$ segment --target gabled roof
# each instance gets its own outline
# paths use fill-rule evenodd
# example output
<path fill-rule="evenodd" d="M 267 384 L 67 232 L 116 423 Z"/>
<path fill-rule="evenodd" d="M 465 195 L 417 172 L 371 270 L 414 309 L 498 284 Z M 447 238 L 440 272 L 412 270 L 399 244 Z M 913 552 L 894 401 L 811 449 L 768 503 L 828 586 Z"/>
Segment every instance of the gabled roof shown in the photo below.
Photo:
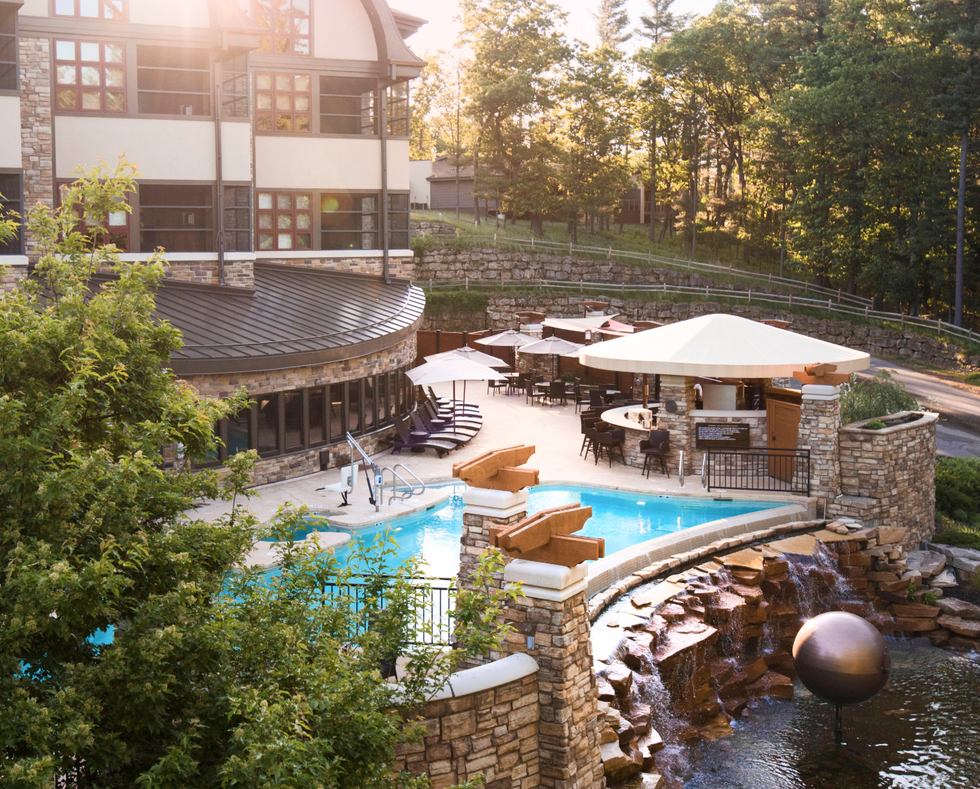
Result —
<path fill-rule="evenodd" d="M 288 265 L 255 262 L 255 291 L 165 281 L 156 295 L 156 315 L 182 331 L 185 345 L 180 353 L 174 355 L 170 366 L 179 375 L 264 371 L 344 360 L 383 350 L 409 337 L 420 326 L 425 301 L 423 292 L 404 279 L 386 284 L 381 277 L 340 273 Z"/>

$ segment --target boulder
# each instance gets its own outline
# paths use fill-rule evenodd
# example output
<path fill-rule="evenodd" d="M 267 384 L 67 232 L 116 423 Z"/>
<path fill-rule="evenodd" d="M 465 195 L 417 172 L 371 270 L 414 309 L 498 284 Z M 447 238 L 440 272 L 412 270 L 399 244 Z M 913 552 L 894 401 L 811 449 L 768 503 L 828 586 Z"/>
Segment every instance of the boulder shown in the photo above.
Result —
<path fill-rule="evenodd" d="M 632 758 L 623 752 L 618 743 L 612 742 L 601 745 L 601 758 L 605 775 L 609 778 L 611 783 L 620 783 L 639 769 L 634 766 Z"/>
<path fill-rule="evenodd" d="M 792 699 L 794 694 L 794 685 L 791 679 L 780 673 L 770 671 L 753 683 L 746 689 L 751 698 L 765 698 Z"/>
<path fill-rule="evenodd" d="M 603 727 L 600 732 L 600 745 L 603 745 L 614 742 L 618 744 L 619 740 L 618 736 L 614 730 L 608 727 Z"/>
<path fill-rule="evenodd" d="M 633 680 L 633 673 L 627 666 L 621 663 L 615 664 L 606 672 L 605 678 L 612 687 L 616 695 L 622 698 L 627 697 L 632 686 Z"/>
<path fill-rule="evenodd" d="M 658 773 L 648 773 L 643 773 L 638 789 L 665 789 L 665 782 L 663 777 Z"/>
<path fill-rule="evenodd" d="M 878 545 L 884 545 L 895 544 L 903 542 L 907 534 L 907 529 L 901 527 L 887 526 L 879 526 L 877 530 Z"/>
<path fill-rule="evenodd" d="M 893 604 L 892 611 L 896 617 L 913 618 L 934 618 L 939 616 L 942 611 L 940 606 L 931 606 L 920 603 L 908 603 L 904 604 Z M 953 613 L 950 610 L 945 613 Z"/>
<path fill-rule="evenodd" d="M 629 711 L 624 716 L 632 723 L 637 735 L 644 735 L 650 729 L 651 717 L 651 705 L 639 703 L 634 703 Z"/>
<path fill-rule="evenodd" d="M 975 639 L 980 637 L 980 621 L 976 620 L 970 620 L 945 614 L 938 618 L 939 625 L 947 629 L 957 635 Z"/>
<path fill-rule="evenodd" d="M 909 570 L 915 570 L 919 571 L 924 579 L 933 577 L 939 574 L 946 567 L 946 558 L 944 554 L 931 551 L 910 551 L 907 557 L 907 566 Z"/>
<path fill-rule="evenodd" d="M 952 565 L 954 569 L 961 571 L 971 576 L 980 566 L 980 558 L 975 559 L 966 557 L 955 557 L 952 561 Z"/>
<path fill-rule="evenodd" d="M 942 589 L 947 588 L 952 588 L 958 586 L 958 583 L 954 572 L 950 569 L 947 569 L 931 578 L 929 582 L 930 587 Z"/>
<path fill-rule="evenodd" d="M 683 607 L 674 603 L 669 603 L 661 608 L 658 613 L 662 617 L 668 622 L 682 621 L 687 614 Z"/>
<path fill-rule="evenodd" d="M 937 628 L 936 620 L 934 617 L 916 618 L 895 615 L 895 623 L 900 630 L 907 633 L 912 632 L 927 632 Z"/>
<path fill-rule="evenodd" d="M 712 741 L 725 738 L 733 735 L 733 732 L 728 715 L 724 712 L 720 712 L 711 720 L 699 729 L 700 736 L 703 740 Z"/>
<path fill-rule="evenodd" d="M 644 736 L 639 739 L 638 746 L 643 756 L 651 756 L 664 748 L 665 744 L 660 734 L 654 729 L 650 729 Z"/>
<path fill-rule="evenodd" d="M 980 620 L 980 606 L 961 600 L 954 598 L 944 598 L 938 602 L 938 607 L 942 613 L 957 617 L 964 619 Z"/>

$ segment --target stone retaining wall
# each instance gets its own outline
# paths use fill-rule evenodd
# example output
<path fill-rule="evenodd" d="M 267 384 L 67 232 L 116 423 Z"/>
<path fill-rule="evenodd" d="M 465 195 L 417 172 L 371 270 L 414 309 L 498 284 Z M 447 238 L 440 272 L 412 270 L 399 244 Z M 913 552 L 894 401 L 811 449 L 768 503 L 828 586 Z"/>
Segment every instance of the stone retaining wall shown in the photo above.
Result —
<path fill-rule="evenodd" d="M 450 224 L 441 222 L 419 221 L 410 221 L 410 230 L 413 237 L 423 234 L 441 236 L 456 236 L 456 227 Z"/>
<path fill-rule="evenodd" d="M 612 298 L 610 311 L 621 313 L 628 320 L 647 320 L 670 323 L 718 312 L 737 315 L 755 320 L 778 319 L 790 321 L 792 331 L 887 358 L 904 359 L 917 363 L 964 372 L 980 369 L 980 355 L 969 355 L 953 343 L 910 331 L 894 330 L 868 324 L 857 324 L 838 319 L 804 316 L 769 307 L 723 304 L 711 301 L 678 302 L 634 299 Z M 550 317 L 571 318 L 582 316 L 581 295 L 542 294 L 488 294 L 487 316 L 466 316 L 464 320 L 473 322 L 475 328 L 484 328 L 484 321 L 494 332 L 516 327 L 516 313 L 525 310 L 546 312 Z M 464 317 L 442 316 L 437 319 L 427 319 L 426 328 L 457 329 L 463 325 Z M 425 279 L 416 273 L 416 283 L 426 285 Z"/>
<path fill-rule="evenodd" d="M 335 257 L 285 258 L 263 261 L 266 262 L 328 270 L 343 273 L 366 274 L 380 277 L 383 273 L 383 259 L 379 252 L 378 256 L 362 257 Z M 410 256 L 406 257 L 390 256 L 389 261 L 389 274 L 392 279 L 405 279 L 410 280 L 414 278 L 414 258 Z"/>
<path fill-rule="evenodd" d="M 911 549 L 934 533 L 936 425 L 938 414 L 925 412 L 914 421 L 877 430 L 864 429 L 869 420 L 853 423 L 840 429 L 840 485 L 842 498 L 830 505 L 829 511 L 836 516 L 860 517 L 869 525 L 885 525 L 908 530 L 902 546 Z M 911 416 L 911 412 L 901 412 L 884 418 L 886 422 L 899 420 Z"/>

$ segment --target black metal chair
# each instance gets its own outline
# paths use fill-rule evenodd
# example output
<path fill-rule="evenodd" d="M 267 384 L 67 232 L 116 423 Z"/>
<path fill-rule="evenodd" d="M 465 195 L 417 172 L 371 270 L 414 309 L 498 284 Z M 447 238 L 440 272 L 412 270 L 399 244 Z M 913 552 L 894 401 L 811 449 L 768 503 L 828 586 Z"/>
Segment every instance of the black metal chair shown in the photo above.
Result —
<path fill-rule="evenodd" d="M 623 451 L 623 445 L 625 441 L 625 431 L 621 429 L 616 429 L 603 432 L 597 431 L 593 444 L 596 465 L 603 452 L 607 455 L 609 462 L 611 468 L 613 452 L 618 449 L 623 464 L 626 465 L 625 457 Z"/>
<path fill-rule="evenodd" d="M 589 391 L 588 395 L 589 399 L 589 406 L 590 410 L 601 407 L 605 405 L 604 398 L 604 392 L 598 389 L 594 389 Z"/>
<path fill-rule="evenodd" d="M 548 393 L 548 399 L 550 404 L 555 404 L 555 402 L 560 401 L 562 405 L 567 405 L 567 400 L 566 385 L 564 381 L 559 380 L 550 382 Z"/>
<path fill-rule="evenodd" d="M 488 379 L 487 383 L 488 385 L 488 393 L 492 392 L 495 395 L 498 391 L 506 389 L 509 383 L 507 380 L 495 381 L 497 380 Z"/>
<path fill-rule="evenodd" d="M 573 393 L 575 404 L 575 412 L 577 413 L 581 410 L 583 406 L 589 406 L 591 403 L 588 392 L 583 390 L 580 382 L 576 382 L 574 386 Z"/>
<path fill-rule="evenodd" d="M 647 439 L 640 440 L 640 450 L 644 456 L 644 462 L 643 471 L 648 479 L 649 474 L 654 458 L 659 458 L 662 471 L 663 474 L 668 475 L 665 457 L 669 449 L 669 431 L 665 430 L 653 430 Z"/>

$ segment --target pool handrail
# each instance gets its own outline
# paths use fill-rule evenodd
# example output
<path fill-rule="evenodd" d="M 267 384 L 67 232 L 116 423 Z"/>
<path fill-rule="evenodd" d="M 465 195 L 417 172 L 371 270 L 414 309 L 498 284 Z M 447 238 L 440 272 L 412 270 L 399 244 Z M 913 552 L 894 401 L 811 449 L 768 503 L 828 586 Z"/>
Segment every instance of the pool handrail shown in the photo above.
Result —
<path fill-rule="evenodd" d="M 392 492 L 388 502 L 389 506 L 396 499 L 400 501 L 410 499 L 412 496 L 424 493 L 426 489 L 425 484 L 422 480 L 402 463 L 397 463 L 392 467 L 385 467 L 380 470 L 382 483 L 379 489 L 379 495 L 383 502 L 384 476 L 384 472 L 388 471 L 392 474 L 391 489 Z M 420 485 L 418 489 L 410 482 L 403 477 L 395 470 L 400 467 Z M 402 484 L 408 488 L 407 492 L 397 493 L 395 479 L 399 480 Z"/>

